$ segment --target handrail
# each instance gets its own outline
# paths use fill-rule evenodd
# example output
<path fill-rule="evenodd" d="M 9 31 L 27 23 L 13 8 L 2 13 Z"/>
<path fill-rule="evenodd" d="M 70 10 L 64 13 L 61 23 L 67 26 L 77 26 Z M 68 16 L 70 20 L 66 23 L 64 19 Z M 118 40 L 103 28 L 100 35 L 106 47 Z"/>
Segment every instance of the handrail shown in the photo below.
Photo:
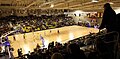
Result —
<path fill-rule="evenodd" d="M 109 41 L 108 42 L 104 40 L 102 40 L 106 44 L 114 43 L 114 51 L 113 52 L 114 52 L 114 59 L 117 59 L 118 58 L 118 52 L 117 52 L 118 51 L 118 45 L 119 43 L 118 43 L 118 40 L 119 40 L 119 33 L 115 31 L 104 34 L 101 34 L 101 35 L 96 36 L 95 38 L 99 38 L 99 37 L 105 37 L 106 35 L 110 35 L 111 34 L 117 35 L 113 38 L 113 40 Z M 95 40 L 95 45 L 97 44 L 97 39 Z M 96 49 L 96 46 L 95 46 L 95 49 L 98 50 Z M 114 42 L 115 42 L 115 43 Z"/>

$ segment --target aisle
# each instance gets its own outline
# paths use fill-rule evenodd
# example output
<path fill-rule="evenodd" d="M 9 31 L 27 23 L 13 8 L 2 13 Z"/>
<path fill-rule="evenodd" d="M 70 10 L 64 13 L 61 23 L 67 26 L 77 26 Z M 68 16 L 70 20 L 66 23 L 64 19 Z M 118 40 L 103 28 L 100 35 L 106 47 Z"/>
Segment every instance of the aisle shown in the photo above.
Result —
<path fill-rule="evenodd" d="M 94 28 L 90 28 L 78 26 L 74 25 L 75 26 L 69 26 L 53 29 L 45 30 L 41 31 L 33 32 L 22 34 L 15 35 L 15 39 L 14 41 L 13 36 L 9 36 L 9 39 L 11 43 L 11 46 L 14 47 L 14 52 L 13 52 L 15 57 L 16 55 L 17 57 L 17 50 L 18 48 L 22 48 L 23 49 L 23 53 L 25 54 L 29 52 L 27 51 L 34 51 L 32 50 L 36 47 L 37 43 L 41 45 L 42 45 L 42 41 L 40 39 L 40 35 L 44 38 L 46 47 L 50 41 L 51 43 L 52 41 L 57 42 L 55 41 L 59 42 L 64 43 L 75 38 L 77 38 L 81 36 L 83 36 L 89 34 L 89 32 L 93 32 L 96 33 L 100 30 Z M 59 34 L 58 32 L 59 29 Z"/>

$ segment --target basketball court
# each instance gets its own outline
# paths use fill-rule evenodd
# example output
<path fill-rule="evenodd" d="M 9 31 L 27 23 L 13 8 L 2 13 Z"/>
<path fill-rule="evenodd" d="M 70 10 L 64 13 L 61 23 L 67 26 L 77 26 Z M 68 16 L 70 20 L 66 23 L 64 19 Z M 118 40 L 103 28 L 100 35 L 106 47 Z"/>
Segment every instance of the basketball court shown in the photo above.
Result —
<path fill-rule="evenodd" d="M 29 50 L 31 52 L 32 52 L 38 43 L 41 47 L 42 46 L 42 42 L 40 38 L 40 35 L 44 38 L 45 42 L 45 46 L 46 48 L 48 44 L 53 41 L 56 42 L 56 41 L 59 42 L 64 43 L 70 40 L 74 40 L 72 39 L 76 38 L 89 34 L 90 32 L 95 33 L 97 33 L 99 30 L 98 29 L 85 27 L 75 25 L 73 26 L 67 26 L 59 28 L 45 30 L 33 32 L 22 34 L 20 34 L 14 35 L 15 39 L 13 38 L 13 34 L 12 36 L 8 36 L 9 39 L 12 47 L 14 47 L 14 49 L 13 53 L 16 58 L 17 56 L 17 49 L 22 48 L 23 54 L 27 54 Z M 59 29 L 59 34 L 58 32 Z"/>

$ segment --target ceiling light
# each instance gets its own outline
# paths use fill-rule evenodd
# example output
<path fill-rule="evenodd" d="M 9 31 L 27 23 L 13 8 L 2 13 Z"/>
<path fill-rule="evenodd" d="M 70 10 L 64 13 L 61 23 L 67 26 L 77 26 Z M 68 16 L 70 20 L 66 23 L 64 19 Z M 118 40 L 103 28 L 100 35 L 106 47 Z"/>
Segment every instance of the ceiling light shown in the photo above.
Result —
<path fill-rule="evenodd" d="M 54 6 L 52 3 L 50 7 L 53 8 Z"/>
<path fill-rule="evenodd" d="M 92 2 L 98 2 L 98 0 L 92 0 Z"/>
<path fill-rule="evenodd" d="M 115 4 L 113 2 L 109 2 L 111 4 Z"/>
<path fill-rule="evenodd" d="M 40 5 L 39 8 L 41 7 Z"/>

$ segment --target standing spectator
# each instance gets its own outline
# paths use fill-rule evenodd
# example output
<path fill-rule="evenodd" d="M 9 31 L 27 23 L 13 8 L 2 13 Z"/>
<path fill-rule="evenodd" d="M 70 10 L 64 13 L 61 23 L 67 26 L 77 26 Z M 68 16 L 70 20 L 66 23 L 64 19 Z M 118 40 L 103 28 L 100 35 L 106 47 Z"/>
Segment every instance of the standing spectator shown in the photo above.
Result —
<path fill-rule="evenodd" d="M 111 7 L 109 3 L 106 3 L 104 6 L 104 10 L 102 22 L 99 28 L 100 29 L 106 28 L 107 30 L 107 32 L 115 31 L 116 29 L 116 24 L 115 26 L 116 22 L 116 13 L 115 12 Z"/>
<path fill-rule="evenodd" d="M 117 15 L 117 21 L 116 25 L 117 27 L 117 31 L 119 34 L 119 44 L 120 42 L 120 13 L 118 14 Z"/>
<path fill-rule="evenodd" d="M 116 13 L 115 12 L 111 7 L 109 3 L 106 3 L 104 6 L 104 10 L 102 22 L 100 27 L 98 28 L 101 29 L 106 28 L 108 33 L 109 32 L 110 32 L 118 30 L 117 29 L 116 22 L 117 24 Z M 113 50 L 114 52 L 114 44 L 116 43 L 110 43 L 108 44 L 101 41 L 101 45 L 100 43 L 101 47 L 100 49 L 101 49 L 100 53 L 102 54 L 100 54 L 102 59 L 114 59 L 115 58 L 114 54 Z M 109 36 L 106 36 L 106 42 L 109 42 L 114 40 L 114 38 Z M 104 49 L 105 50 L 102 49 L 103 47 Z M 100 47 L 99 45 L 98 47 Z M 99 40 L 99 42 L 100 42 L 100 41 Z M 103 53 L 103 51 L 104 51 L 104 52 Z"/>

